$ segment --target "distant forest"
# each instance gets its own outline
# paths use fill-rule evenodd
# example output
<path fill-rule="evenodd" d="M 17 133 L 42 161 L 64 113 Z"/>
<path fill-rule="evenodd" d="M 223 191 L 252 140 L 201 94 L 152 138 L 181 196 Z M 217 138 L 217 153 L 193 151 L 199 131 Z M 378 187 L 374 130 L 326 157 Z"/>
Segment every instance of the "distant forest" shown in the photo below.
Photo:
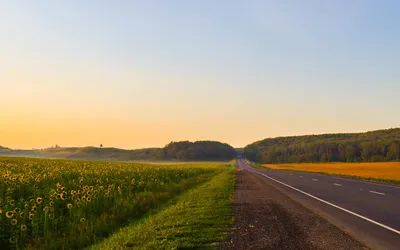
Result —
<path fill-rule="evenodd" d="M 179 142 L 171 142 L 163 148 L 151 148 L 131 150 L 127 150 L 115 148 L 91 147 L 63 147 L 59 146 L 38 150 L 15 150 L 0 146 L 0 155 L 7 156 L 37 157 L 44 158 L 62 158 L 71 159 L 94 160 L 134 161 L 195 161 L 230 160 L 234 158 L 236 154 L 235 149 L 229 145 L 224 143 L 213 141 L 198 141 L 194 142 L 184 141 Z"/>
<path fill-rule="evenodd" d="M 236 157 L 236 151 L 234 148 L 227 144 L 214 141 L 199 141 L 195 142 L 183 141 L 181 142 L 172 142 L 163 148 L 160 153 L 160 158 L 164 159 L 173 160 L 180 160 L 184 161 L 201 159 L 206 160 L 230 160 Z"/>
<path fill-rule="evenodd" d="M 244 148 L 244 155 L 250 160 L 261 163 L 302 163 L 325 162 L 368 162 L 391 161 L 400 161 L 400 127 L 393 129 L 381 130 L 362 133 L 351 133 L 329 134 L 282 137 L 272 138 L 265 139 L 251 144 Z"/>

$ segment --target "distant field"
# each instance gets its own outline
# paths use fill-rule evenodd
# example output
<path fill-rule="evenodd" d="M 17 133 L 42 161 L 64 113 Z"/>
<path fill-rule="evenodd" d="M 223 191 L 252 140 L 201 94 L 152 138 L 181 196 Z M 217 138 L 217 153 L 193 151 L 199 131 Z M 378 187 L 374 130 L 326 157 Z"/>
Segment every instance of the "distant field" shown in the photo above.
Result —
<path fill-rule="evenodd" d="M 188 201 L 193 203 L 188 209 L 181 212 L 194 211 L 192 205 L 209 204 L 205 201 L 216 201 L 209 205 L 216 203 L 222 197 L 220 208 L 210 206 L 209 209 L 199 210 L 203 219 L 216 215 L 222 217 L 207 229 L 195 231 L 196 224 L 187 224 L 187 231 L 179 232 L 188 235 L 185 242 L 175 241 L 174 245 L 179 248 L 181 244 L 201 246 L 209 241 L 221 240 L 222 235 L 204 234 L 208 232 L 216 232 L 228 228 L 230 210 L 217 210 L 229 204 L 234 181 L 232 177 L 234 168 L 230 163 L 209 162 L 205 163 L 167 164 L 153 164 L 110 162 L 37 159 L 12 157 L 0 157 L 0 249 L 81 249 L 102 241 L 121 229 L 129 225 L 135 233 L 135 223 L 147 219 L 152 220 L 153 216 L 167 228 L 177 221 L 162 221 L 163 215 L 156 216 L 162 210 L 178 211 L 172 208 L 179 197 L 200 187 L 205 187 L 192 195 L 203 193 L 209 196 L 201 198 L 196 204 L 194 199 Z M 146 223 L 147 236 L 152 239 L 152 243 L 163 248 L 168 241 L 159 242 L 153 238 L 153 233 L 164 233 Z M 221 188 L 213 189 L 210 193 L 204 192 L 208 185 L 215 186 L 220 184 Z M 193 219 L 188 213 L 185 218 L 189 221 Z M 131 239 L 125 238 L 127 242 Z"/>
<path fill-rule="evenodd" d="M 322 164 L 318 163 L 306 164 L 264 164 L 263 166 L 273 169 L 278 169 L 299 171 L 316 172 L 323 173 L 356 177 L 380 181 L 387 181 L 396 182 L 400 183 L 400 162 L 381 162 L 377 163 L 326 163 Z"/>

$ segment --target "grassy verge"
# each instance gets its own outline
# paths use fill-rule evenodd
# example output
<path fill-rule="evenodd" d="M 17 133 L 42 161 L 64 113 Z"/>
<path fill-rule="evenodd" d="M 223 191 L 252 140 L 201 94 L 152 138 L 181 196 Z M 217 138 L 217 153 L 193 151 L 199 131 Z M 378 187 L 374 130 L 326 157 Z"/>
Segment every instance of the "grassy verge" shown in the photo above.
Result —
<path fill-rule="evenodd" d="M 218 243 L 223 241 L 226 237 L 225 233 L 229 231 L 232 223 L 231 210 L 235 181 L 235 169 L 231 167 L 219 174 L 206 183 L 194 189 L 188 191 L 179 197 L 175 204 L 152 216 L 137 223 L 124 228 L 104 241 L 91 247 L 90 249 L 121 249 L 125 248 L 146 249 L 191 249 L 195 248 L 210 249 L 214 249 Z"/>

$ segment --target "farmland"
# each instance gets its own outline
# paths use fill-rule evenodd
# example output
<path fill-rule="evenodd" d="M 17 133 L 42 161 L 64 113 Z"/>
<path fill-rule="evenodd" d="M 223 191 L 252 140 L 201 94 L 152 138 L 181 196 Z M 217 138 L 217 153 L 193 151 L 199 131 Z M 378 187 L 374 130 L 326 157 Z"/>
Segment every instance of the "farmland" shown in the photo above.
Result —
<path fill-rule="evenodd" d="M 331 174 L 336 175 L 340 175 L 372 180 L 381 181 L 396 182 L 400 183 L 400 162 L 380 162 L 376 163 L 328 163 L 322 164 L 318 163 L 308 164 L 263 164 L 267 167 L 273 169 L 300 171 L 323 173 Z"/>
<path fill-rule="evenodd" d="M 228 163 L 151 164 L 102 162 L 58 160 L 2 157 L 0 161 L 0 249 L 19 249 L 23 248 L 34 249 L 78 249 L 87 247 L 100 242 L 125 226 L 132 225 L 149 217 L 149 220 L 159 212 L 174 206 L 174 200 L 197 187 L 201 187 L 218 178 L 223 181 L 218 185 L 233 183 L 233 177 L 220 177 L 224 175 L 232 176 L 234 172 Z M 222 203 L 226 204 L 230 202 L 229 192 L 233 191 L 233 185 L 226 185 L 232 189 L 226 190 Z M 209 200 L 220 198 L 217 192 L 211 192 Z M 219 223 L 224 226 L 230 220 L 226 215 Z M 221 216 L 230 211 L 225 210 L 220 210 Z M 148 231 L 152 231 L 147 225 Z"/>

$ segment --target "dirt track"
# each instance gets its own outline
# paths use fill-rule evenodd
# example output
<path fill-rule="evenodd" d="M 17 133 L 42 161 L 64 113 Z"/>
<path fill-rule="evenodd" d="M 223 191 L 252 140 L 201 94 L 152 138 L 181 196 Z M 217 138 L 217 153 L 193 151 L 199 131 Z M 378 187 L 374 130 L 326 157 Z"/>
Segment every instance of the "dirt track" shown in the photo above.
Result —
<path fill-rule="evenodd" d="M 247 171 L 241 171 L 240 168 L 237 172 L 237 184 L 233 211 L 235 220 L 234 224 L 234 228 L 223 248 L 226 249 L 335 249 L 367 249 L 359 243 L 322 218 L 285 195 L 270 185 L 265 179 L 258 175 Z"/>

